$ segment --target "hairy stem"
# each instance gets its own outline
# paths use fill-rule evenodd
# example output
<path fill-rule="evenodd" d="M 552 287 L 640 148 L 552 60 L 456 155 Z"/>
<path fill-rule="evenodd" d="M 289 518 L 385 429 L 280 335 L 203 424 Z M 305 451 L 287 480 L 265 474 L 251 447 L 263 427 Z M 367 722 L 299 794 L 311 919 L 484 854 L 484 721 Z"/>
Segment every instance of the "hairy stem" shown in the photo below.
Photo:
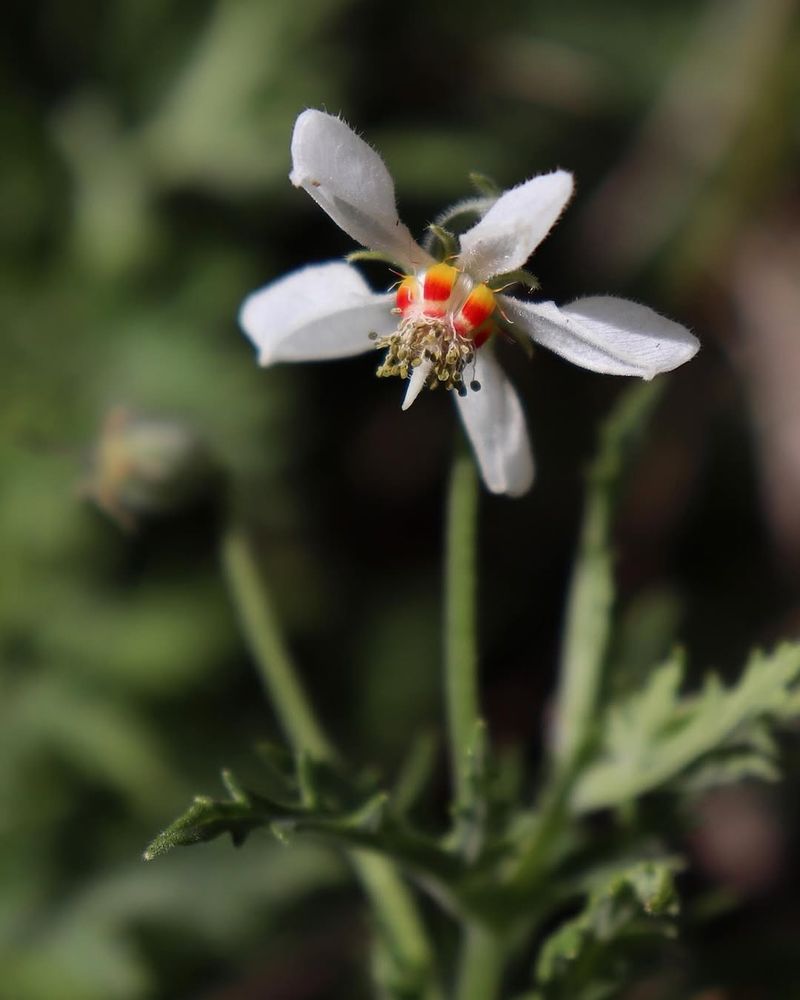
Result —
<path fill-rule="evenodd" d="M 295 752 L 305 752 L 319 760 L 335 761 L 338 754 L 318 721 L 300 682 L 278 624 L 269 593 L 246 533 L 241 528 L 231 528 L 223 539 L 222 556 L 232 598 L 238 613 L 244 634 L 257 665 L 263 684 L 282 727 Z M 407 981 L 417 981 L 420 985 L 418 995 L 426 1000 L 435 1000 L 439 994 L 433 982 L 433 956 L 412 896 L 392 863 L 374 852 L 358 849 L 350 852 L 351 859 L 364 889 L 370 899 L 378 923 L 401 976 Z"/>

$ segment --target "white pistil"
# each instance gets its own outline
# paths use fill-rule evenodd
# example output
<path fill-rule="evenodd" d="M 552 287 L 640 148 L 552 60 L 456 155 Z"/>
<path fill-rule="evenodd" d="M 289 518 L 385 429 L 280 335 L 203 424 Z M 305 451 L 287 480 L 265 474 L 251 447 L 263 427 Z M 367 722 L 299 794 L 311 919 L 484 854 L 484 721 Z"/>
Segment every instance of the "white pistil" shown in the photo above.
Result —
<path fill-rule="evenodd" d="M 427 383 L 433 364 L 429 359 L 424 358 L 421 363 L 413 368 L 409 379 L 405 396 L 402 405 L 402 410 L 406 410 L 410 407 Z"/>

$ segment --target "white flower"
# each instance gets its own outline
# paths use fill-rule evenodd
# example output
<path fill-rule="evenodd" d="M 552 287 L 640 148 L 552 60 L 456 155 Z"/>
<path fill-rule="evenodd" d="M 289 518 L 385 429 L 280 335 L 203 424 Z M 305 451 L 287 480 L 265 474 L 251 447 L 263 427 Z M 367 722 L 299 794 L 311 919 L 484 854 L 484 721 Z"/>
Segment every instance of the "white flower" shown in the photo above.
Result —
<path fill-rule="evenodd" d="M 387 352 L 377 374 L 409 377 L 403 408 L 409 407 L 424 386 L 445 385 L 453 395 L 488 488 L 495 493 L 523 495 L 533 482 L 533 463 L 524 414 L 517 395 L 496 360 L 491 341 L 501 321 L 572 362 L 597 372 L 648 378 L 681 365 L 696 353 L 699 341 L 683 327 L 638 304 L 610 297 L 587 297 L 560 309 L 552 302 L 535 303 L 498 293 L 491 282 L 521 268 L 555 223 L 573 193 L 572 175 L 561 170 L 535 177 L 500 195 L 475 225 L 460 237 L 460 251 L 452 262 L 437 261 L 417 243 L 397 215 L 393 181 L 379 155 L 340 119 L 313 109 L 300 114 L 293 131 L 291 182 L 305 190 L 356 242 L 397 262 L 405 275 L 394 293 L 375 294 L 355 268 L 344 261 L 311 265 L 274 282 L 246 297 L 238 321 L 258 349 L 260 363 L 342 358 L 380 347 Z"/>

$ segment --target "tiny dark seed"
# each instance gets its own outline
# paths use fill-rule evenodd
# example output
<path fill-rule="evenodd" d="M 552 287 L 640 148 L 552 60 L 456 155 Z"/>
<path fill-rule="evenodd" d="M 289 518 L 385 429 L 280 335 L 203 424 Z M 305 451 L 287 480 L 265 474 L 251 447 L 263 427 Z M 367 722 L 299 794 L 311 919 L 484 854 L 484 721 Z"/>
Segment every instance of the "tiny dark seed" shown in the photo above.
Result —
<path fill-rule="evenodd" d="M 368 338 L 373 341 L 377 340 L 378 336 L 377 332 L 373 331 L 368 334 Z"/>
<path fill-rule="evenodd" d="M 476 392 L 480 390 L 481 386 L 480 382 L 476 380 L 472 380 L 470 383 L 470 389 Z"/>

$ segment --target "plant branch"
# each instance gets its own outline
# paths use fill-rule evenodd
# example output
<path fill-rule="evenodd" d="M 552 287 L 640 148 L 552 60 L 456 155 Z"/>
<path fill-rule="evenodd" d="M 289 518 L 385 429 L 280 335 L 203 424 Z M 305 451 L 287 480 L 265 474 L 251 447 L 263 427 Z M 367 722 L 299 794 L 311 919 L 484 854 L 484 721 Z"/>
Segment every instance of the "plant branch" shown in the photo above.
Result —
<path fill-rule="evenodd" d="M 499 940 L 492 932 L 477 924 L 470 924 L 467 928 L 462 953 L 458 979 L 456 996 L 457 1000 L 493 1000 L 499 995 L 502 982 L 504 961 L 504 951 Z"/>
<path fill-rule="evenodd" d="M 568 599 L 564 641 L 556 702 L 556 757 L 559 771 L 571 772 L 585 748 L 592 728 L 601 688 L 603 668 L 610 635 L 614 589 L 611 542 L 612 517 L 624 470 L 645 425 L 661 394 L 662 383 L 648 382 L 625 393 L 602 428 L 598 453 L 589 470 L 587 499 L 577 557 Z"/>
<path fill-rule="evenodd" d="M 334 761 L 337 753 L 317 720 L 296 673 L 279 627 L 266 584 L 261 574 L 248 539 L 242 529 L 232 528 L 223 539 L 222 556 L 230 590 L 245 637 L 253 655 L 263 685 L 287 738 L 296 752 L 304 751 L 317 760 Z"/>
<path fill-rule="evenodd" d="M 478 497 L 478 484 L 473 459 L 462 443 L 455 457 L 450 482 L 447 512 L 445 586 L 445 695 L 455 807 L 457 814 L 472 807 L 473 789 L 471 759 L 479 733 L 480 715 L 478 697 L 476 622 L 476 521 Z"/>
<path fill-rule="evenodd" d="M 222 543 L 222 557 L 231 593 L 245 636 L 255 660 L 267 694 L 271 700 L 281 725 L 296 753 L 306 753 L 319 760 L 335 762 L 337 753 L 318 721 L 299 680 L 279 627 L 266 584 L 260 572 L 249 541 L 243 529 L 234 527 L 228 530 Z M 407 981 L 420 983 L 419 996 L 429 1000 L 436 1000 L 439 994 L 433 977 L 433 955 L 412 896 L 391 862 L 367 849 L 353 849 L 349 853 L 360 880 L 368 896 L 396 967 L 395 974 Z"/>

